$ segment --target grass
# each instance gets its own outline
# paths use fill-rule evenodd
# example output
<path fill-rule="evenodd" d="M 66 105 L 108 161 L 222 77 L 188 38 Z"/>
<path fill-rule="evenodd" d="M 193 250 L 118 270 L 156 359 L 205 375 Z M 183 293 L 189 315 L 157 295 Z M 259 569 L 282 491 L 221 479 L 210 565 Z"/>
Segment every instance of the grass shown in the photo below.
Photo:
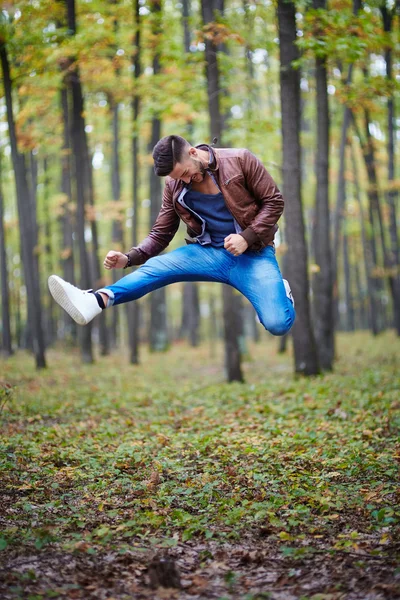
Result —
<path fill-rule="evenodd" d="M 0 555 L 7 567 L 0 589 L 4 598 L 163 598 L 159 574 L 152 575 L 151 560 L 168 557 L 180 570 L 181 588 L 164 597 L 235 598 L 289 598 L 390 598 L 400 594 L 400 571 L 398 567 L 400 500 L 398 483 L 400 404 L 400 341 L 390 332 L 375 339 L 366 333 L 339 336 L 335 373 L 308 379 L 293 379 L 290 357 L 276 355 L 276 339 L 251 346 L 245 366 L 246 384 L 223 384 L 222 347 L 192 349 L 183 344 L 160 356 L 143 352 L 141 367 L 126 365 L 126 352 L 98 358 L 96 365 L 83 366 L 76 351 L 58 349 L 49 353 L 50 369 L 36 373 L 31 356 L 21 353 L 1 363 L 0 402 L 2 406 Z M 67 573 L 72 559 L 84 575 L 71 578 Z M 104 579 L 112 556 L 113 575 Z"/>

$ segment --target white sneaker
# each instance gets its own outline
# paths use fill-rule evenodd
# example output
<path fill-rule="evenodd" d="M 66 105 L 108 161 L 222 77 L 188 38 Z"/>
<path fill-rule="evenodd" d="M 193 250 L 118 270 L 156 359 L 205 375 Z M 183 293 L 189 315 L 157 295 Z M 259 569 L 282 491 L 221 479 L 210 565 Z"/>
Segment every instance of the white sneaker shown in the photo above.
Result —
<path fill-rule="evenodd" d="M 92 290 L 83 291 L 69 283 L 65 281 L 57 275 L 51 275 L 48 280 L 48 284 L 50 292 L 56 302 L 73 318 L 75 322 L 81 325 L 87 325 L 95 316 L 99 315 L 102 311 Z"/>
<path fill-rule="evenodd" d="M 295 306 L 295 302 L 294 299 L 289 283 L 286 279 L 283 279 L 283 281 L 285 288 L 287 297 L 290 299 L 293 304 L 293 308 Z"/>

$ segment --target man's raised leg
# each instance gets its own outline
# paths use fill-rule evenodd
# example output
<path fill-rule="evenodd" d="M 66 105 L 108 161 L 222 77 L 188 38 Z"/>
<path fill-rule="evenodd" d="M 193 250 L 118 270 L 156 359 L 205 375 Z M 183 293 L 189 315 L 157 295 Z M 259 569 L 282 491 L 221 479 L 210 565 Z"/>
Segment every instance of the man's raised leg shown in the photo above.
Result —
<path fill-rule="evenodd" d="M 113 284 L 100 289 L 95 293 L 91 290 L 83 291 L 53 274 L 49 279 L 49 288 L 53 297 L 68 313 L 79 324 L 84 325 L 90 322 L 94 317 L 102 312 L 97 300 L 95 294 L 107 295 L 109 299 L 107 306 L 115 305 L 135 300 L 154 290 L 178 281 L 214 281 L 227 283 L 228 263 L 226 252 L 221 249 L 192 244 L 178 249 L 163 255 L 152 258 L 136 270 Z"/>

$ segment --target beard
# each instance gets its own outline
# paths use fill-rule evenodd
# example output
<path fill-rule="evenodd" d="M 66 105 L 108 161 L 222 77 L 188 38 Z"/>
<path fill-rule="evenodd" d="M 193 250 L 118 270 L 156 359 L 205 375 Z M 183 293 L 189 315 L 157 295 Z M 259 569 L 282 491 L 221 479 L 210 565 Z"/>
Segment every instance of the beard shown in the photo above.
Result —
<path fill-rule="evenodd" d="M 192 162 L 195 164 L 196 168 L 196 172 L 192 175 L 191 180 L 194 181 L 199 182 L 203 181 L 204 178 L 206 173 L 206 170 L 201 161 L 191 158 Z"/>

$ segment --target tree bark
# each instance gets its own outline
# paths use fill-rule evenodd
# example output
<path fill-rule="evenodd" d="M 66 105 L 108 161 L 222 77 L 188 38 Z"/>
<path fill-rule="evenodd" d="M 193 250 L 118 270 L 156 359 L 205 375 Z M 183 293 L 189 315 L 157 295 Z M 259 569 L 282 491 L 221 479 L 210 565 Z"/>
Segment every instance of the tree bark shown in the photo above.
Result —
<path fill-rule="evenodd" d="M 314 273 L 313 282 L 314 301 L 313 306 L 313 318 L 315 335 L 318 349 L 319 362 L 322 369 L 332 371 L 334 358 L 334 327 L 332 261 L 330 242 L 329 178 L 329 132 L 330 126 L 327 81 L 327 73 L 326 58 L 317 57 L 315 74 L 316 82 L 317 143 L 316 164 L 316 194 L 315 217 L 313 234 L 315 262 L 320 269 Z M 326 0 L 313 0 L 313 7 L 326 9 Z"/>
<path fill-rule="evenodd" d="M 112 148 L 111 171 L 111 177 L 112 197 L 117 206 L 121 198 L 121 186 L 119 148 L 119 117 L 118 113 L 119 107 L 118 103 L 114 101 L 113 97 L 109 95 L 110 112 L 112 127 Z M 123 252 L 124 244 L 124 232 L 120 214 L 117 207 L 117 214 L 112 223 L 112 227 L 111 236 L 114 248 Z M 111 343 L 114 347 L 117 345 L 118 333 L 119 312 L 118 307 L 114 307 L 112 313 L 111 338 Z M 121 277 L 116 268 L 112 270 L 113 284 Z"/>
<path fill-rule="evenodd" d="M 167 350 L 169 341 L 168 337 L 167 318 L 166 291 L 164 287 L 150 293 L 150 325 L 149 338 L 151 351 L 163 351 Z M 153 167 L 149 168 L 150 198 L 151 203 L 150 210 L 150 229 L 153 225 L 161 208 L 162 196 L 162 191 L 161 180 L 155 173 Z M 153 58 L 153 72 L 156 76 L 160 71 L 160 53 L 159 40 L 161 33 L 161 0 L 152 0 L 151 4 L 153 21 L 153 35 L 157 40 Z M 151 137 L 149 151 L 151 151 L 161 136 L 161 121 L 157 114 L 154 114 L 152 120 Z"/>
<path fill-rule="evenodd" d="M 182 23 L 183 27 L 184 47 L 186 53 L 190 52 L 191 35 L 189 23 L 190 15 L 190 0 L 182 0 Z"/>
<path fill-rule="evenodd" d="M 391 184 L 395 179 L 395 133 L 396 129 L 395 106 L 393 91 L 387 98 L 387 136 L 388 176 L 389 188 L 386 193 L 386 200 L 389 210 L 389 231 L 390 241 L 388 255 L 388 265 L 392 275 L 390 279 L 391 289 L 393 301 L 394 325 L 398 335 L 400 335 L 400 261 L 399 242 L 397 224 L 396 205 L 398 201 L 399 193 L 398 189 L 392 189 Z M 393 19 L 395 12 L 395 6 L 389 11 L 386 5 L 381 5 L 380 10 L 381 10 L 384 27 L 384 31 L 389 34 L 392 30 Z M 391 46 L 386 46 L 385 54 L 386 68 L 386 77 L 389 82 L 393 82 L 392 55 L 393 52 Z"/>
<path fill-rule="evenodd" d="M 111 180 L 112 198 L 116 205 L 115 216 L 111 225 L 111 236 L 113 248 L 119 251 L 123 251 L 124 247 L 124 230 L 122 222 L 123 217 L 120 212 L 119 205 L 121 198 L 120 152 L 119 104 L 116 94 L 111 91 L 108 95 L 109 112 L 112 131 L 111 160 Z M 116 305 L 111 312 L 111 325 L 109 329 L 109 342 L 110 346 L 117 347 L 118 339 L 120 309 Z M 110 44 L 110 61 L 112 62 L 118 48 L 116 42 Z M 118 270 L 113 269 L 111 272 L 113 284 L 122 276 Z M 120 70 L 118 66 L 113 68 L 117 83 L 115 87 L 119 87 Z M 115 18 L 113 26 L 115 36 L 117 36 L 119 29 L 119 21 Z M 110 0 L 111 4 L 115 6 L 118 0 Z M 107 311 L 104 316 L 107 317 Z"/>
<path fill-rule="evenodd" d="M 353 115 L 353 121 L 355 130 L 361 146 L 369 183 L 367 191 L 367 195 L 369 203 L 369 218 L 372 231 L 370 237 L 373 261 L 375 271 L 379 270 L 383 265 L 384 273 L 389 276 L 389 284 L 392 294 L 393 290 L 392 279 L 389 268 L 389 262 L 385 234 L 385 230 L 378 186 L 378 176 L 376 167 L 376 163 L 374 142 L 370 133 L 369 128 L 370 118 L 368 109 L 364 109 L 364 125 L 365 139 L 357 126 L 355 115 Z M 380 328 L 386 329 L 386 307 L 382 303 L 382 293 L 384 286 L 384 281 L 383 277 L 374 277 L 374 287 L 377 289 L 381 306 L 379 310 L 380 322 Z M 394 306 L 397 298 L 392 295 Z"/>
<path fill-rule="evenodd" d="M 53 264 L 52 231 L 52 221 L 50 213 L 49 198 L 50 197 L 49 190 L 50 183 L 48 169 L 48 159 L 46 156 L 43 161 L 43 206 L 42 211 L 44 220 L 45 256 L 46 273 L 54 273 Z M 51 345 L 54 341 L 56 337 L 56 321 L 54 311 L 56 304 L 49 298 L 50 301 L 46 311 L 46 339 L 47 345 Z"/>
<path fill-rule="evenodd" d="M 183 286 L 182 319 L 180 330 L 180 335 L 183 336 L 187 335 L 189 342 L 192 347 L 198 346 L 200 341 L 199 333 L 200 319 L 199 287 L 196 282 L 184 282 Z M 185 53 L 189 56 L 190 52 L 191 33 L 189 26 L 189 21 L 191 14 L 190 0 L 183 0 L 182 23 L 183 30 L 184 48 Z M 191 140 L 193 133 L 193 128 L 191 123 L 189 123 L 187 129 L 188 140 Z"/>
<path fill-rule="evenodd" d="M 371 243 L 367 235 L 366 228 L 366 222 L 364 214 L 364 210 L 362 205 L 358 170 L 355 156 L 354 143 L 351 146 L 351 160 L 354 179 L 354 189 L 355 197 L 359 207 L 363 251 L 369 302 L 369 321 L 372 333 L 376 336 L 380 330 L 378 320 L 378 307 L 379 303 L 378 296 L 379 292 L 376 285 L 376 281 L 373 277 L 373 272 L 374 266 L 372 248 Z"/>
<path fill-rule="evenodd" d="M 42 325 L 42 311 L 39 280 L 39 274 L 35 257 L 36 252 L 35 237 L 36 226 L 33 222 L 27 179 L 27 173 L 24 155 L 18 151 L 12 100 L 12 84 L 10 73 L 9 62 L 5 43 L 0 43 L 0 60 L 2 68 L 4 89 L 6 102 L 7 118 L 16 187 L 20 234 L 21 251 L 27 295 L 30 307 L 29 312 L 30 329 L 32 333 L 32 342 L 37 368 L 46 368 L 44 337 Z"/>
<path fill-rule="evenodd" d="M 200 342 L 199 330 L 200 322 L 200 312 L 198 286 L 193 282 L 185 282 L 183 288 L 182 305 L 183 303 L 182 312 L 182 320 L 180 330 L 180 338 L 187 335 L 190 345 L 194 347 L 198 346 Z"/>
<path fill-rule="evenodd" d="M 65 199 L 63 203 L 62 214 L 60 218 L 60 222 L 62 231 L 62 243 L 61 262 L 64 279 L 75 286 L 74 254 L 73 249 L 74 245 L 73 241 L 74 221 L 72 199 L 71 172 L 71 152 L 70 129 L 70 113 L 68 91 L 64 80 L 61 90 L 61 94 L 60 98 L 63 123 L 63 143 L 61 157 L 61 191 L 64 195 Z M 77 338 L 77 325 L 64 310 L 63 313 L 63 338 L 68 337 L 74 345 Z"/>
<path fill-rule="evenodd" d="M 1 183 L 3 174 L 2 163 L 2 154 L 0 151 L 0 275 L 1 297 L 2 331 L 2 343 L 1 347 L 2 351 L 5 356 L 11 356 L 13 353 L 10 320 L 10 308 L 9 287 L 7 261 L 6 246 L 6 237 L 4 217 L 4 201 Z"/>
<path fill-rule="evenodd" d="M 351 110 L 349 106 L 344 105 L 340 142 L 339 157 L 339 167 L 337 193 L 335 210 L 333 216 L 333 246 L 332 279 L 333 285 L 334 319 L 336 319 L 338 298 L 338 285 L 337 278 L 340 236 L 342 221 L 344 216 L 345 194 L 345 157 L 348 131 L 351 123 Z M 350 63 L 345 83 L 347 87 L 352 83 L 353 69 L 353 64 Z M 353 0 L 353 14 L 356 15 L 361 9 L 361 0 Z"/>
<path fill-rule="evenodd" d="M 220 88 L 218 62 L 218 47 L 208 35 L 204 40 L 205 46 L 206 74 L 208 104 L 210 123 L 210 137 L 212 141 L 215 136 L 218 140 L 220 146 L 223 126 L 223 121 L 220 106 Z M 201 4 L 203 23 L 206 26 L 215 21 L 216 13 L 220 12 L 221 6 L 221 0 L 202 0 Z"/>
<path fill-rule="evenodd" d="M 227 379 L 230 382 L 236 381 L 243 382 L 244 379 L 241 368 L 241 357 L 240 346 L 238 340 L 238 333 L 241 329 L 240 313 L 234 305 L 235 301 L 233 288 L 227 285 L 223 284 L 222 288 L 223 294 L 224 330 L 225 344 L 225 367 Z M 236 333 L 233 337 L 232 331 Z"/>
<path fill-rule="evenodd" d="M 104 276 L 102 275 L 99 256 L 99 247 L 97 222 L 95 214 L 95 209 L 94 190 L 92 164 L 91 158 L 88 147 L 86 133 L 83 128 L 83 137 L 82 142 L 84 150 L 85 162 L 85 168 L 84 168 L 86 183 L 85 187 L 88 189 L 89 203 L 91 210 L 91 215 L 90 222 L 92 238 L 91 269 L 93 273 L 95 283 L 94 285 L 96 290 L 105 285 Z M 108 329 L 107 325 L 106 314 L 104 314 L 97 322 L 99 330 L 100 353 L 103 357 L 110 353 Z"/>
<path fill-rule="evenodd" d="M 134 19 L 136 28 L 134 42 L 134 48 L 132 58 L 134 87 L 131 105 L 132 109 L 132 136 L 131 140 L 132 154 L 132 195 L 133 199 L 132 236 L 132 246 L 136 246 L 138 242 L 138 221 L 139 199 L 139 140 L 138 123 L 140 107 L 140 100 L 138 90 L 138 83 L 141 72 L 141 33 L 140 10 L 140 0 L 135 0 L 134 5 Z M 139 364 L 139 312 L 140 306 L 138 302 L 126 303 L 126 311 L 128 323 L 128 333 L 130 352 L 130 364 Z"/>
<path fill-rule="evenodd" d="M 241 358 L 239 340 L 239 331 L 237 327 L 240 317 L 234 312 L 238 309 L 234 297 L 234 291 L 232 287 L 223 284 L 223 305 L 225 348 L 225 362 L 228 381 L 244 381 L 241 365 Z M 220 95 L 218 61 L 218 49 L 213 40 L 205 38 L 205 55 L 210 131 L 210 139 L 217 138 L 222 146 L 222 133 L 223 121 L 220 109 Z M 214 22 L 216 13 L 220 12 L 223 7 L 223 0 L 201 0 L 203 22 L 205 26 Z"/>
<path fill-rule="evenodd" d="M 335 303 L 337 304 L 338 298 L 338 285 L 337 278 L 340 237 L 340 233 L 345 209 L 345 159 L 347 139 L 348 132 L 351 121 L 351 111 L 348 106 L 344 106 L 340 140 L 339 157 L 339 166 L 336 205 L 333 217 L 333 257 L 332 266 L 333 270 L 332 277 L 333 282 Z M 353 65 L 350 64 L 347 76 L 346 85 L 350 85 L 352 77 Z"/>
<path fill-rule="evenodd" d="M 74 176 L 76 188 L 77 207 L 76 218 L 76 227 L 78 242 L 80 265 L 80 286 L 84 289 L 90 288 L 91 278 L 88 255 L 85 238 L 86 206 L 89 202 L 89 191 L 86 186 L 88 179 L 84 172 L 87 166 L 86 149 L 84 143 L 84 104 L 79 71 L 76 65 L 70 69 L 65 79 L 71 93 L 72 107 L 71 122 L 71 139 L 74 161 Z M 94 359 L 91 336 L 92 324 L 90 323 L 79 330 L 83 363 L 92 363 Z M 67 9 L 68 28 L 71 35 L 76 35 L 75 0 L 65 0 Z"/>
<path fill-rule="evenodd" d="M 345 331 L 354 331 L 355 327 L 354 320 L 354 313 L 353 298 L 351 290 L 351 269 L 349 251 L 349 238 L 345 229 L 343 232 L 343 264 L 344 272 L 345 304 L 346 308 L 345 323 Z"/>
<path fill-rule="evenodd" d="M 307 266 L 307 254 L 301 196 L 301 152 L 299 135 L 300 127 L 300 72 L 292 67 L 292 61 L 298 59 L 299 53 L 296 43 L 296 11 L 294 3 L 283 0 L 278 0 L 278 17 L 281 67 L 280 72 L 283 151 L 283 192 L 286 202 L 286 225 L 285 229 L 288 246 L 287 258 L 289 279 L 296 303 L 297 318 L 292 330 L 293 334 L 295 371 L 300 374 L 311 375 L 319 373 L 318 357 L 310 317 L 309 288 Z"/>

